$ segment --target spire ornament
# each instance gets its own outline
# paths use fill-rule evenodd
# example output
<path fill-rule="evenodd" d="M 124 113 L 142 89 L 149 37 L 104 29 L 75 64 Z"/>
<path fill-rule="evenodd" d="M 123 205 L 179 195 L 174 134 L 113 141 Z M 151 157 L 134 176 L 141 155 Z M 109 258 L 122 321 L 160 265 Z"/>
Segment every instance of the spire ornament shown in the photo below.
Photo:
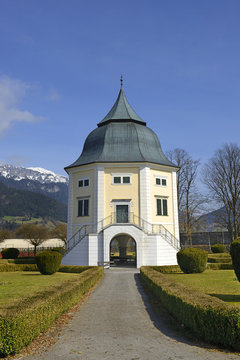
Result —
<path fill-rule="evenodd" d="M 120 84 L 121 82 L 121 88 L 122 90 L 123 82 L 123 77 L 121 73 Z"/>

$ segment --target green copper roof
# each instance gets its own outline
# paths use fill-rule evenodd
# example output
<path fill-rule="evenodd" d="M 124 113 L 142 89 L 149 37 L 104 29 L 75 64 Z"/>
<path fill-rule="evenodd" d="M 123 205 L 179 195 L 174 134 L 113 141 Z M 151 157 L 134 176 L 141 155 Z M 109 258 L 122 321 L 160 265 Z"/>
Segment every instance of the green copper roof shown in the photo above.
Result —
<path fill-rule="evenodd" d="M 136 113 L 132 108 L 128 102 L 124 93 L 123 89 L 121 88 L 116 101 L 111 109 L 101 122 L 97 123 L 99 127 L 111 122 L 134 122 L 139 123 L 143 125 L 146 125 L 146 121 L 145 123 Z"/>
<path fill-rule="evenodd" d="M 121 88 L 117 99 L 111 110 L 106 116 L 98 125 L 98 127 L 89 134 L 85 141 L 82 153 L 78 159 L 72 164 L 65 168 L 66 170 L 75 167 L 93 163 L 125 163 L 148 162 L 177 168 L 177 166 L 168 160 L 164 154 L 157 136 L 135 112 L 128 103 L 122 88 Z"/>

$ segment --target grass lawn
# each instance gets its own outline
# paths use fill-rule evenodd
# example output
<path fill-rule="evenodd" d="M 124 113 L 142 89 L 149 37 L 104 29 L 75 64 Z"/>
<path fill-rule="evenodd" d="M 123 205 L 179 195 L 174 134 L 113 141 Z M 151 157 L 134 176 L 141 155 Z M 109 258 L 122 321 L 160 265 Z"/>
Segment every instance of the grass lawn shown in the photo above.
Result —
<path fill-rule="evenodd" d="M 69 273 L 56 273 L 52 275 L 42 275 L 38 272 L 0 272 L 0 308 L 6 307 L 17 299 L 31 295 L 47 288 L 50 286 L 58 285 L 62 283 L 67 282 L 75 277 L 79 277 L 79 274 Z"/>
<path fill-rule="evenodd" d="M 163 274 L 175 281 L 181 282 L 185 285 L 210 295 L 215 296 L 224 301 L 232 305 L 240 306 L 240 283 L 237 281 L 236 276 L 233 270 L 207 270 L 200 274 Z"/>

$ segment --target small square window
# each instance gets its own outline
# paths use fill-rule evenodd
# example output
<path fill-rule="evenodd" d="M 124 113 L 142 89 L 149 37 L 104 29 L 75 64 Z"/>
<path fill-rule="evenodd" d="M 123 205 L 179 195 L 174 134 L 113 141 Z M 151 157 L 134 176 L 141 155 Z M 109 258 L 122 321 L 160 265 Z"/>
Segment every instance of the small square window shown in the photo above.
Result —
<path fill-rule="evenodd" d="M 88 187 L 90 182 L 89 179 L 90 178 L 88 178 L 84 179 L 78 180 L 78 186 L 81 187 Z"/>
<path fill-rule="evenodd" d="M 130 183 L 130 177 L 128 176 L 124 177 L 126 176 L 123 176 L 123 183 Z"/>
<path fill-rule="evenodd" d="M 85 187 L 89 186 L 89 179 L 85 179 L 84 181 L 84 185 Z"/>
<path fill-rule="evenodd" d="M 162 179 L 162 186 L 166 186 L 167 184 L 167 180 L 166 179 Z"/>
<path fill-rule="evenodd" d="M 118 184 L 121 183 L 121 177 L 114 177 L 114 184 Z"/>
<path fill-rule="evenodd" d="M 160 178 L 156 178 L 156 185 L 161 185 L 161 179 Z"/>

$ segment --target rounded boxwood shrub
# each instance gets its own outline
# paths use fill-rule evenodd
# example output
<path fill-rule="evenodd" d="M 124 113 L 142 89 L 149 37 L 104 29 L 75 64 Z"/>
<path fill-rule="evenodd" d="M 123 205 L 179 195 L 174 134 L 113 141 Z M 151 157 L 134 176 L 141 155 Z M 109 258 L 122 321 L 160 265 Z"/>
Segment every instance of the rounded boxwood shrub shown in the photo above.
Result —
<path fill-rule="evenodd" d="M 224 253 L 226 249 L 225 246 L 225 245 L 218 243 L 214 244 L 211 246 L 211 251 L 214 253 Z"/>
<path fill-rule="evenodd" d="M 60 253 L 62 255 L 64 255 L 66 251 L 64 247 L 54 247 L 56 248 L 52 248 L 51 251 L 56 251 Z"/>
<path fill-rule="evenodd" d="M 240 239 L 239 236 L 236 240 L 231 243 L 230 248 L 230 253 L 232 260 L 233 267 L 238 280 L 239 282 L 240 280 Z"/>
<path fill-rule="evenodd" d="M 3 259 L 15 259 L 17 258 L 19 254 L 19 250 L 15 248 L 7 248 L 3 250 L 2 250 L 1 254 Z"/>
<path fill-rule="evenodd" d="M 206 268 L 206 267 L 208 256 L 207 252 L 203 250 L 196 248 L 185 248 L 187 249 L 180 250 L 177 254 L 177 260 L 180 267 L 183 272 L 188 274 L 193 273 L 199 273 L 203 272 Z"/>
<path fill-rule="evenodd" d="M 59 270 L 61 264 L 62 256 L 59 252 L 55 251 L 44 251 L 39 253 L 35 256 L 37 267 L 41 274 L 45 275 L 49 275 L 53 274 Z"/>

